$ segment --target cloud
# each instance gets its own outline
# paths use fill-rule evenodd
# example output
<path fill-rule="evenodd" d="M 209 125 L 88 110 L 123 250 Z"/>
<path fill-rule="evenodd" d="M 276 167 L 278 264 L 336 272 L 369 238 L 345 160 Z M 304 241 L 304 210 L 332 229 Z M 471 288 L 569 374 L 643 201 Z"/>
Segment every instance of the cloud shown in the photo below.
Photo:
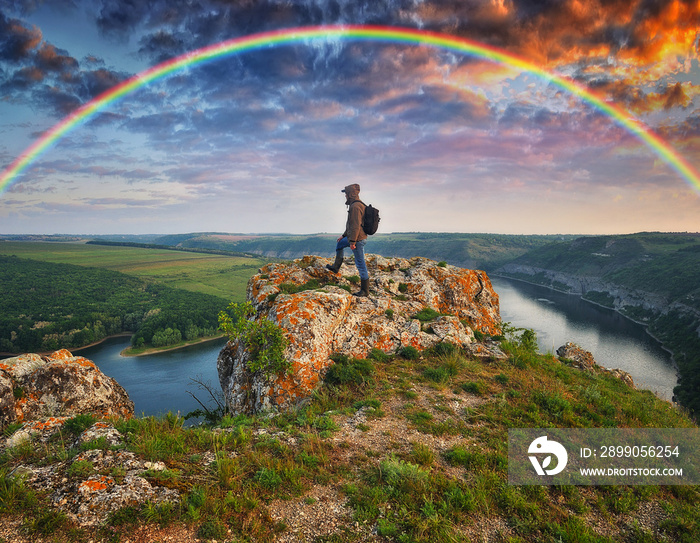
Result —
<path fill-rule="evenodd" d="M 518 70 L 432 47 L 331 39 L 261 49 L 190 67 L 139 89 L 90 119 L 89 124 L 60 141 L 54 153 L 31 167 L 35 185 L 17 184 L 17 196 L 29 198 L 52 185 L 58 193 L 46 192 L 46 205 L 60 206 L 59 192 L 81 200 L 81 212 L 97 221 L 127 216 L 129 206 L 140 206 L 150 199 L 169 210 L 145 214 L 181 228 L 175 202 L 186 204 L 192 224 L 211 219 L 212 208 L 229 201 L 243 202 L 248 209 L 230 222 L 249 220 L 258 231 L 273 227 L 271 221 L 257 216 L 265 206 L 290 207 L 289 196 L 311 198 L 324 210 L 321 194 L 331 186 L 359 182 L 397 207 L 413 205 L 406 196 L 395 204 L 396 188 L 421 200 L 435 199 L 435 219 L 440 225 L 446 208 L 460 214 L 470 201 L 488 226 L 502 217 L 500 198 L 510 201 L 509 214 L 527 213 L 534 201 L 544 211 L 544 195 L 555 195 L 561 203 L 571 196 L 573 213 L 586 214 L 575 202 L 593 202 L 613 186 L 630 202 L 632 192 L 677 185 L 679 180 L 642 143 L 598 111 Z M 92 50 L 72 49 L 47 27 L 37 28 L 27 21 L 39 20 L 19 15 L 37 10 L 38 2 L 16 0 L 0 9 L 0 106 L 31 109 L 37 131 L 47 124 L 41 113 L 60 118 L 133 74 L 112 67 L 153 65 L 206 45 L 256 32 L 312 24 L 365 23 L 415 27 L 458 35 L 505 49 L 550 70 L 569 75 L 638 115 L 697 164 L 700 133 L 697 111 L 697 2 L 624 0 L 370 0 L 347 2 L 332 0 L 198 0 L 194 2 L 106 0 L 59 3 L 66 9 L 89 9 L 100 35 Z M 289 221 L 280 214 L 275 226 Z"/>
<path fill-rule="evenodd" d="M 138 52 L 141 57 L 149 58 L 156 63 L 162 63 L 169 59 L 180 55 L 186 52 L 188 47 L 186 36 L 182 35 L 177 35 L 169 31 L 160 29 L 156 32 L 143 37 L 139 42 L 139 48 Z"/>
<path fill-rule="evenodd" d="M 4 0 L 4 7 L 12 12 L 17 12 L 26 15 L 33 13 L 35 11 L 41 6 L 45 4 L 57 11 L 64 12 L 68 12 L 77 8 L 79 0 Z"/>
<path fill-rule="evenodd" d="M 92 207 L 104 208 L 108 207 L 115 208 L 127 208 L 140 207 L 157 208 L 171 203 L 167 199 L 145 198 L 147 199 L 125 198 L 106 197 L 104 198 L 90 198 L 81 200 L 83 204 Z"/>
<path fill-rule="evenodd" d="M 37 67 L 42 70 L 61 73 L 71 71 L 77 69 L 79 63 L 75 59 L 67 55 L 67 51 L 57 50 L 52 44 L 43 43 L 40 48 L 36 51 L 35 62 Z"/>
<path fill-rule="evenodd" d="M 667 110 L 677 106 L 684 108 L 688 107 L 691 101 L 690 97 L 686 93 L 681 82 L 676 82 L 676 84 L 671 86 L 667 86 L 664 92 L 658 94 L 663 100 L 663 109 Z"/>
<path fill-rule="evenodd" d="M 33 88 L 31 94 L 31 104 L 41 109 L 50 111 L 59 117 L 66 116 L 82 105 L 82 101 L 74 94 L 58 87 L 49 85 L 42 86 Z"/>
<path fill-rule="evenodd" d="M 147 22 L 149 14 L 153 6 L 159 3 L 144 2 L 137 0 L 103 0 L 96 19 L 96 23 L 99 30 L 106 36 L 114 38 L 124 39 L 127 34 L 143 22 Z"/>
<path fill-rule="evenodd" d="M 428 27 L 442 31 L 448 31 L 517 52 L 535 61 L 551 64 L 601 59 L 615 53 L 637 64 L 652 62 L 672 49 L 688 54 L 693 48 L 700 12 L 699 3 L 689 0 L 642 0 L 635 2 L 624 0 L 514 0 L 510 2 L 483 2 L 479 0 L 450 0 L 444 1 L 425 1 L 416 11 Z"/>
<path fill-rule="evenodd" d="M 599 79 L 588 83 L 591 89 L 610 97 L 615 103 L 623 105 L 631 111 L 639 115 L 661 110 L 667 111 L 675 107 L 686 108 L 692 104 L 692 98 L 689 93 L 700 93 L 700 89 L 694 89 L 690 83 L 684 84 L 678 81 L 673 84 L 663 84 L 658 91 L 647 91 L 632 81 L 626 80 Z"/>
<path fill-rule="evenodd" d="M 0 11 L 0 60 L 14 63 L 18 63 L 28 58 L 33 51 L 42 41 L 42 32 L 36 27 L 29 28 L 20 21 L 15 19 L 9 19 Z"/>
<path fill-rule="evenodd" d="M 92 55 L 86 59 L 86 64 L 96 69 L 81 70 L 80 63 L 65 50 L 59 48 L 43 40 L 43 34 L 38 28 L 28 25 L 18 20 L 9 18 L 0 11 L 0 90 L 4 95 L 5 100 L 15 104 L 25 104 L 48 113 L 55 117 L 62 117 L 68 114 L 84 103 L 104 92 L 126 78 L 127 74 L 99 67 L 104 62 Z"/>

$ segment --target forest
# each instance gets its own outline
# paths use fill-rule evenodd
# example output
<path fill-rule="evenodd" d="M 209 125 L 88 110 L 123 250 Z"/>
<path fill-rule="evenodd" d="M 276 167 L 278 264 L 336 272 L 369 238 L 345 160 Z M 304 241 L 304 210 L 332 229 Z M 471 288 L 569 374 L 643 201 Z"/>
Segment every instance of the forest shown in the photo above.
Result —
<path fill-rule="evenodd" d="M 164 346 L 215 334 L 218 328 L 217 313 L 226 307 L 228 300 L 210 295 L 178 289 L 110 270 L 67 264 L 58 264 L 0 255 L 0 304 L 4 310 L 0 313 L 0 353 L 45 352 L 61 348 L 78 348 L 120 333 L 132 333 L 132 345 L 137 346 Z"/>

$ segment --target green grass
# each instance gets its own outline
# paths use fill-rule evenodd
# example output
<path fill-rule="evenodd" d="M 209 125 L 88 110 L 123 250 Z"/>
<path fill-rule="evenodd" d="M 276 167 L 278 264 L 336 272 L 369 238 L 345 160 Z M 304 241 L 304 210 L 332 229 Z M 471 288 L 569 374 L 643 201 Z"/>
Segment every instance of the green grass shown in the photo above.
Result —
<path fill-rule="evenodd" d="M 0 242 L 0 254 L 60 264 L 70 264 L 108 269 L 150 280 L 176 288 L 217 296 L 227 300 L 244 301 L 247 282 L 268 260 L 264 259 L 171 251 L 167 250 L 89 245 L 81 243 L 31 242 L 9 242 Z"/>
<path fill-rule="evenodd" d="M 126 448 L 143 460 L 164 462 L 166 469 L 142 474 L 152 484 L 179 490 L 181 497 L 179 504 L 130 506 L 113 513 L 106 525 L 99 528 L 100 537 L 112 541 L 130 541 L 141 524 L 163 527 L 185 526 L 197 538 L 233 541 L 272 541 L 280 532 L 293 539 L 286 521 L 274 521 L 270 514 L 275 503 L 319 506 L 311 491 L 316 487 L 338 488 L 352 511 L 349 521 L 339 519 L 336 532 L 318 541 L 354 542 L 364 540 L 373 529 L 387 541 L 444 542 L 478 539 L 475 526 L 498 521 L 511 541 L 667 541 L 674 542 L 697 541 L 700 534 L 697 487 L 521 487 L 508 485 L 507 432 L 510 427 L 696 427 L 684 414 L 647 392 L 632 389 L 606 374 L 584 372 L 569 367 L 550 356 L 528 351 L 527 344 L 510 338 L 502 343 L 510 358 L 499 362 L 478 362 L 457 349 L 441 356 L 428 353 L 418 361 L 395 356 L 364 360 L 335 355 L 336 365 L 308 403 L 290 412 L 261 416 L 225 415 L 217 426 L 186 428 L 178 415 L 119 420 L 114 424 L 125 437 Z M 71 442 L 70 438 L 92 421 L 86 417 L 74 417 L 61 436 L 40 447 L 26 445 L 0 455 L 0 516 L 23 514 L 25 530 L 61 541 L 81 541 L 94 537 L 48 506 L 48 496 L 35 493 L 7 474 L 19 464 L 44 464 L 67 457 L 57 451 Z M 666 513 L 653 532 L 634 523 L 638 509 L 653 504 Z M 65 476 L 74 482 L 94 472 L 94 466 L 85 460 L 70 463 Z M 354 435 L 342 433 L 345 423 L 361 409 L 366 417 Z M 382 429 L 380 440 L 372 449 L 364 449 L 352 441 Z M 465 401 L 466 408 L 455 408 L 455 397 Z M 596 532 L 596 525 L 605 526 L 605 533 Z"/>

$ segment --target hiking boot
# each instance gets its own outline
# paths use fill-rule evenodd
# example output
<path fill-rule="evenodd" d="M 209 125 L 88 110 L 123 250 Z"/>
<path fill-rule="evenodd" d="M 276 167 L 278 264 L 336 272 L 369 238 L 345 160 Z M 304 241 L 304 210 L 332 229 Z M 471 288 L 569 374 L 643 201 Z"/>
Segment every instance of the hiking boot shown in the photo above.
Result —
<path fill-rule="evenodd" d="M 342 251 L 337 251 L 336 254 L 335 261 L 333 265 L 326 265 L 326 268 L 337 274 L 338 273 L 343 262 L 343 255 Z"/>
<path fill-rule="evenodd" d="M 354 294 L 354 296 L 361 297 L 368 297 L 369 295 L 369 279 L 361 279 L 361 286 L 360 291 Z"/>

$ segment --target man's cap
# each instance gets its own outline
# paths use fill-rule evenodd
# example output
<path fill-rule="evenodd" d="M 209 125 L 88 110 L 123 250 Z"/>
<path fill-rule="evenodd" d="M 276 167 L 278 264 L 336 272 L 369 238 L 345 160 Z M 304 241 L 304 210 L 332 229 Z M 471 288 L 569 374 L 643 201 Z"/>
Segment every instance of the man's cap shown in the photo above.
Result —
<path fill-rule="evenodd" d="M 360 185 L 358 184 L 354 184 L 348 186 L 343 189 L 341 189 L 341 192 L 346 193 L 348 189 L 353 189 L 357 192 L 359 193 L 360 191 Z"/>

